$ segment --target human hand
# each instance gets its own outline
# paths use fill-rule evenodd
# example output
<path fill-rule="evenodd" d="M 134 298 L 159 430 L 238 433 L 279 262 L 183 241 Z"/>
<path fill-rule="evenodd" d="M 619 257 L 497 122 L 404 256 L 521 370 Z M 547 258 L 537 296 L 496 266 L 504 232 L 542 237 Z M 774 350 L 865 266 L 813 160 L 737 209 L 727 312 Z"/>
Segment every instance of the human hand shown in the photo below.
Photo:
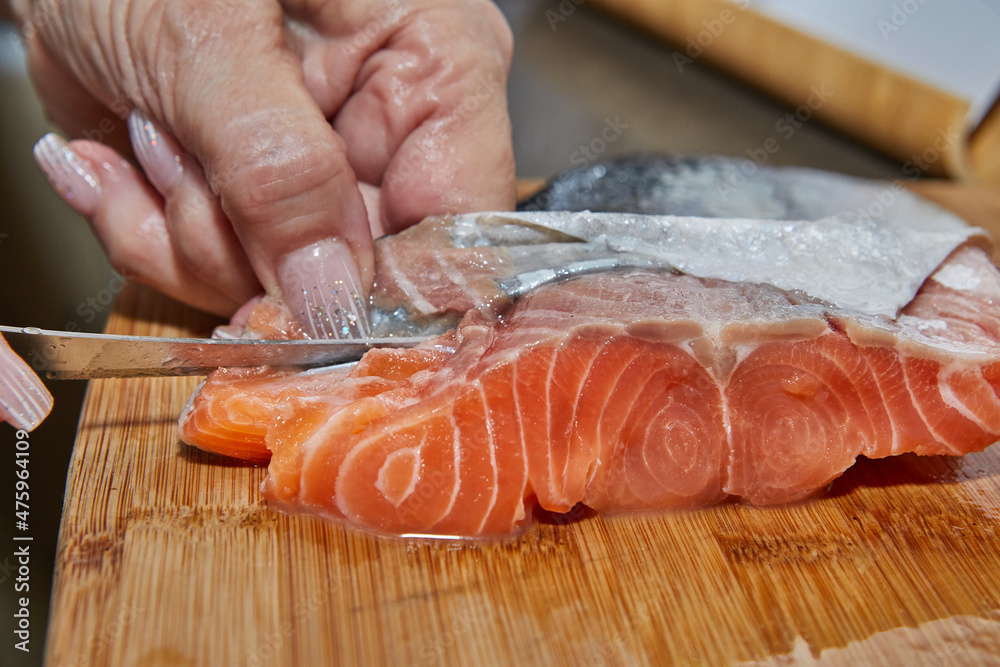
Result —
<path fill-rule="evenodd" d="M 372 281 L 372 232 L 396 231 L 430 214 L 510 208 L 514 202 L 514 170 L 505 89 L 511 49 L 509 30 L 496 8 L 486 0 L 311 0 L 82 0 L 70 3 L 21 2 L 32 78 L 51 118 L 72 137 L 84 137 L 67 144 L 51 134 L 38 143 L 36 156 L 58 191 L 91 224 L 117 270 L 202 309 L 228 316 L 262 288 L 285 301 L 316 336 L 364 333 L 362 300 Z M 142 173 L 122 158 L 129 153 L 129 133 Z"/>
<path fill-rule="evenodd" d="M 31 431 L 49 414 L 53 405 L 53 399 L 45 386 L 22 359 L 11 350 L 4 339 L 0 335 L 0 421 L 8 422 L 16 428 Z"/>

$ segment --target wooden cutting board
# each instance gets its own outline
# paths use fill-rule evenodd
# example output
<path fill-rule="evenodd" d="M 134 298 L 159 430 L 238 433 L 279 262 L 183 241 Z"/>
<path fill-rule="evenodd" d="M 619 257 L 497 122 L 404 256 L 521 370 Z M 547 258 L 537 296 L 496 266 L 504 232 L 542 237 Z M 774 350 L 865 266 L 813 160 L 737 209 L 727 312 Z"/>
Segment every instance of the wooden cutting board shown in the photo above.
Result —
<path fill-rule="evenodd" d="M 518 538 L 503 542 L 424 542 L 375 538 L 307 517 L 282 515 L 263 505 L 257 489 L 266 471 L 224 461 L 178 443 L 175 421 L 197 379 L 93 380 L 85 402 L 70 470 L 58 552 L 47 656 L 49 665 L 721 665 L 745 663 L 820 664 L 1000 664 L 1000 445 L 963 458 L 905 456 L 881 461 L 861 460 L 822 497 L 792 506 L 760 509 L 735 504 L 650 517 L 549 516 Z M 215 321 L 137 286 L 129 285 L 116 303 L 109 332 L 151 335 L 207 335 Z M 958 207 L 971 221 L 1000 232 L 1000 201 L 996 192 L 925 183 L 923 192 Z"/>

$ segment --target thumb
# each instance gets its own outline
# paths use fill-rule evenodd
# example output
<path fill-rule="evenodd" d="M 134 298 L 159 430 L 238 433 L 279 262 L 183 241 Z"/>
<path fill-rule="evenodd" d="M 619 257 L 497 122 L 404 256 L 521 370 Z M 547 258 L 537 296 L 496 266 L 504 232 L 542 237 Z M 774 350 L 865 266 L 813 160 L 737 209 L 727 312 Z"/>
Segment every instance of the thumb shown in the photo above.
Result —
<path fill-rule="evenodd" d="M 218 197 L 260 281 L 269 294 L 280 296 L 314 337 L 342 337 L 368 334 L 365 300 L 373 275 L 372 240 L 364 202 L 343 144 L 304 86 L 301 64 L 285 46 L 282 12 L 276 2 L 258 1 L 241 4 L 241 10 L 233 13 L 226 3 L 176 3 L 189 9 L 168 20 L 195 24 L 165 33 L 184 36 L 169 47 L 177 53 L 172 99 L 164 101 L 162 119 L 201 164 L 210 187 Z"/>

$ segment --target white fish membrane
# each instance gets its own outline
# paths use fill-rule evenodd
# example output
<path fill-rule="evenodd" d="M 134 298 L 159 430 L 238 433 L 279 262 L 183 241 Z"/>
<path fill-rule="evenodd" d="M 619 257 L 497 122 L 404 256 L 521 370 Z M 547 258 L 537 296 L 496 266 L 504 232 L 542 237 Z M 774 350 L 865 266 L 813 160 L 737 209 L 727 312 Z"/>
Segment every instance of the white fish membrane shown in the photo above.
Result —
<path fill-rule="evenodd" d="M 596 256 L 619 253 L 648 259 L 651 265 L 671 268 L 697 277 L 772 285 L 787 291 L 798 292 L 837 308 L 895 318 L 901 308 L 910 302 L 925 280 L 935 271 L 955 248 L 971 239 L 989 239 L 983 230 L 958 223 L 953 215 L 942 215 L 936 225 L 922 219 L 920 226 L 906 226 L 895 222 L 859 219 L 856 215 L 844 214 L 813 221 L 795 221 L 580 212 L 496 212 L 455 216 L 459 228 L 482 228 L 491 226 L 539 228 L 565 235 L 564 242 L 586 244 Z"/>

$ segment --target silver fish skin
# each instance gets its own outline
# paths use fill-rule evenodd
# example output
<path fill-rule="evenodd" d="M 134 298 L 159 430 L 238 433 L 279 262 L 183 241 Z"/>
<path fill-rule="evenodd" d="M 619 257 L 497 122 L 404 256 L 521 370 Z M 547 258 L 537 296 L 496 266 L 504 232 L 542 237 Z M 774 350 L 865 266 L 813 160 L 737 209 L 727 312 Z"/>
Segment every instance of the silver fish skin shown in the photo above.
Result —
<path fill-rule="evenodd" d="M 411 231 L 376 242 L 376 252 L 390 274 L 401 278 L 389 289 L 377 284 L 371 304 L 374 335 L 420 335 L 439 332 L 456 325 L 462 308 L 494 308 L 547 283 L 586 273 L 627 268 L 674 270 L 701 277 L 775 285 L 805 299 L 868 315 L 893 318 L 954 248 L 970 240 L 987 246 L 987 236 L 947 211 L 905 190 L 901 185 L 800 168 L 764 167 L 737 158 L 647 154 L 615 159 L 557 175 L 539 193 L 521 202 L 516 213 L 478 213 L 426 221 L 417 227 L 435 229 L 417 242 L 433 242 L 439 249 L 434 262 L 420 264 L 420 271 L 434 275 L 431 281 L 407 279 L 406 236 L 419 237 L 424 231 Z M 439 294 L 464 291 L 468 297 L 450 304 L 421 292 L 430 288 Z M 393 288 L 409 284 L 401 293 Z"/>

